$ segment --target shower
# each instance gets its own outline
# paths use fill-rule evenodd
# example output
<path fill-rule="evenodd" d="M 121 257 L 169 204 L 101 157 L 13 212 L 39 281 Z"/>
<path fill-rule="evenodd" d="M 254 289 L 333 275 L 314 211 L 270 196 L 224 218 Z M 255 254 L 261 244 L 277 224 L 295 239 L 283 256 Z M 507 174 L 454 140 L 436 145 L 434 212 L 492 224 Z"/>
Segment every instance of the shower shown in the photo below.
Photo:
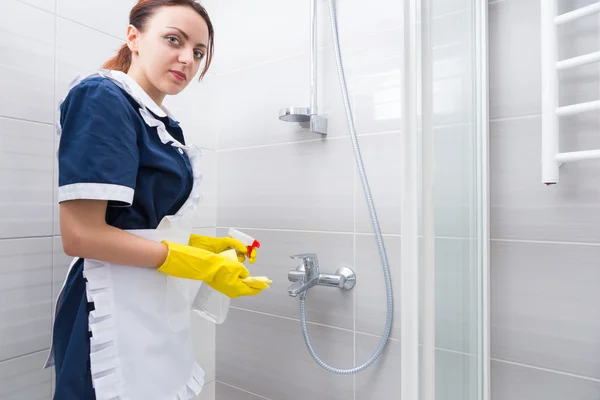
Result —
<path fill-rule="evenodd" d="M 328 365 L 317 355 L 311 344 L 307 328 L 306 319 L 305 297 L 308 290 L 315 285 L 337 286 L 341 289 L 349 290 L 353 288 L 357 278 L 352 270 L 347 267 L 340 268 L 334 275 L 319 274 L 317 257 L 313 254 L 296 255 L 291 258 L 303 259 L 303 264 L 295 271 L 290 272 L 290 281 L 295 282 L 289 290 L 289 294 L 294 297 L 300 294 L 300 312 L 301 326 L 304 340 L 311 355 L 318 364 L 329 372 L 345 375 L 353 374 L 363 371 L 374 363 L 381 355 L 390 337 L 393 321 L 393 291 L 388 259 L 377 215 L 367 177 L 359 145 L 350 103 L 341 53 L 337 22 L 337 16 L 335 0 L 328 0 L 330 20 L 338 75 L 348 126 L 351 136 L 355 159 L 374 231 L 385 279 L 387 310 L 384 332 L 379 344 L 372 356 L 364 363 L 353 368 L 345 369 L 336 368 Z M 323 135 L 327 135 L 327 118 L 318 115 L 317 98 L 317 0 L 311 0 L 311 94 L 310 107 L 289 107 L 280 111 L 279 116 L 280 120 L 287 122 L 310 122 L 310 130 Z"/>

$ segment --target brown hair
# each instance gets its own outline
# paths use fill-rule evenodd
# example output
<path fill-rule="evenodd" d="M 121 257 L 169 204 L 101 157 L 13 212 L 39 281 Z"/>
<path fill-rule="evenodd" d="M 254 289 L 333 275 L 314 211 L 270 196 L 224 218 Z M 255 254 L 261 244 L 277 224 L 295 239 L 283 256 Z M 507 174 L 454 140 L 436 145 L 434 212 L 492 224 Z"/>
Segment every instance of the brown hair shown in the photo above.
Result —
<path fill-rule="evenodd" d="M 202 79 L 209 69 L 212 60 L 214 48 L 214 31 L 212 23 L 207 12 L 204 7 L 194 0 L 140 0 L 131 10 L 129 18 L 129 23 L 141 31 L 144 29 L 148 19 L 154 14 L 159 7 L 168 6 L 188 6 L 197 12 L 205 21 L 208 27 L 209 35 L 209 42 L 207 47 L 206 64 L 199 78 Z M 132 53 L 126 43 L 119 50 L 117 55 L 103 64 L 102 68 L 121 71 L 127 73 L 131 65 L 132 57 Z"/>

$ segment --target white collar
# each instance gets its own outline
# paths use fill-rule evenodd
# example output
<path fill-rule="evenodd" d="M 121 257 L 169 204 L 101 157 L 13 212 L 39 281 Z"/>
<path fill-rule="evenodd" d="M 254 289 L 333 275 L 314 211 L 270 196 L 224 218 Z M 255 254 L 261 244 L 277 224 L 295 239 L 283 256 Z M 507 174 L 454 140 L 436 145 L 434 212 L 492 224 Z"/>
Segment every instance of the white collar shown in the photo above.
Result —
<path fill-rule="evenodd" d="M 159 117 L 163 117 L 170 116 L 172 119 L 172 115 L 164 105 L 161 107 L 157 105 L 135 80 L 123 72 L 114 70 L 103 70 L 102 73 L 109 75 L 116 80 L 120 82 L 127 88 L 131 90 L 130 94 L 142 105 Z"/>

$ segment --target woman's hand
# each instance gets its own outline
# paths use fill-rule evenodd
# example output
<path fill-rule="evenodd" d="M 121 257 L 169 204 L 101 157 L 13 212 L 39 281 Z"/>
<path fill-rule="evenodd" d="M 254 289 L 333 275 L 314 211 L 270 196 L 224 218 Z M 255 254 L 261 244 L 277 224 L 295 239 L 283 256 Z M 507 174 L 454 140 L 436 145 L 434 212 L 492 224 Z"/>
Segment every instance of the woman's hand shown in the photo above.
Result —
<path fill-rule="evenodd" d="M 248 255 L 248 250 L 246 246 L 239 241 L 230 237 L 220 238 L 192 234 L 187 245 L 206 250 L 217 254 L 229 249 L 235 249 L 240 263 L 243 263 Z M 250 263 L 254 263 L 256 259 L 256 249 L 253 249 L 252 253 L 248 259 Z"/>

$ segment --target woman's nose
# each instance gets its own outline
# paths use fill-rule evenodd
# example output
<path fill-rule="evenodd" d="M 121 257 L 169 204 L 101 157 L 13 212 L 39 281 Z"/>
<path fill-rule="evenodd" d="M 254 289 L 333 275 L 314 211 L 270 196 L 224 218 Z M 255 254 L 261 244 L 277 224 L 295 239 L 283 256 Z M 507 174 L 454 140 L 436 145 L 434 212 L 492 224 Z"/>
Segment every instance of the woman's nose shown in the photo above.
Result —
<path fill-rule="evenodd" d="M 193 63 L 194 55 L 194 51 L 192 50 L 185 50 L 180 53 L 179 60 L 182 63 L 186 65 L 190 65 Z"/>

